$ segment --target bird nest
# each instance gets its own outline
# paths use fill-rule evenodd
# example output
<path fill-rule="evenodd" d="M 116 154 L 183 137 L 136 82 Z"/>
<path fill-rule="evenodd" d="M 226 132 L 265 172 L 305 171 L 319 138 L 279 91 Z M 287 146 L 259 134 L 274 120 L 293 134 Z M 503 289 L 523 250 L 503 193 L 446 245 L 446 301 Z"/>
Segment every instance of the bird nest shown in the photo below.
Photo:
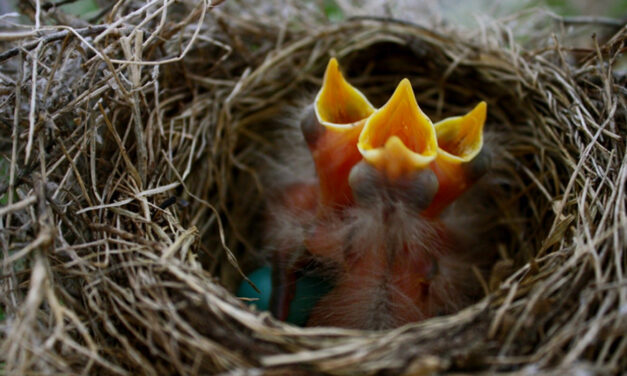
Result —
<path fill-rule="evenodd" d="M 7 373 L 86 374 L 204 374 L 246 370 L 270 374 L 428 374 L 432 372 L 546 372 L 582 370 L 601 373 L 619 372 L 627 367 L 627 288 L 626 135 L 625 76 L 613 68 L 623 49 L 627 29 L 616 27 L 605 41 L 592 40 L 591 48 L 567 48 L 545 34 L 515 40 L 507 23 L 494 22 L 474 33 L 458 33 L 444 25 L 430 29 L 390 18 L 354 18 L 331 25 L 298 1 L 288 23 L 278 9 L 264 3 L 253 9 L 212 7 L 207 2 L 113 1 L 92 26 L 65 13 L 46 2 L 26 1 L 21 5 L 35 26 L 2 35 L 0 113 L 2 124 L 2 158 L 7 171 L 2 186 L 7 202 L 2 208 L 1 339 L 0 370 Z M 293 126 L 294 110 L 317 90 L 329 56 L 338 57 L 349 79 L 380 106 L 403 76 L 410 78 L 420 106 L 435 120 L 462 113 L 482 99 L 490 105 L 486 129 L 500 139 L 497 204 L 500 210 L 499 256 L 487 278 L 481 281 L 485 297 L 459 312 L 385 331 L 363 331 L 324 327 L 301 328 L 274 320 L 267 312 L 255 312 L 232 294 L 239 281 L 263 258 L 261 224 L 268 187 L 262 169 L 284 144 Z"/>

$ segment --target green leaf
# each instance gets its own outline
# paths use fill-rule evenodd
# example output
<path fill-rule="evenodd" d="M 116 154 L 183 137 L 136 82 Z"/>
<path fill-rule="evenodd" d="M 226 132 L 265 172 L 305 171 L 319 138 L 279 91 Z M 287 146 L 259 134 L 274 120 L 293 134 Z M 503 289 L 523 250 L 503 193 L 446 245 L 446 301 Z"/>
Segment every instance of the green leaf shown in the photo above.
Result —
<path fill-rule="evenodd" d="M 97 3 L 93 0 L 79 0 L 69 4 L 64 5 L 60 7 L 63 11 L 77 16 L 83 19 L 88 19 L 91 17 L 96 15 L 100 10 L 100 8 Z"/>
<path fill-rule="evenodd" d="M 334 21 L 335 22 L 340 21 L 344 19 L 344 15 L 341 9 L 337 3 L 333 0 L 324 0 L 323 7 L 324 12 L 326 16 L 330 21 Z"/>
<path fill-rule="evenodd" d="M 578 9 L 569 2 L 562 0 L 547 0 L 546 3 L 548 7 L 558 14 L 562 16 L 570 16 L 578 14 Z"/>

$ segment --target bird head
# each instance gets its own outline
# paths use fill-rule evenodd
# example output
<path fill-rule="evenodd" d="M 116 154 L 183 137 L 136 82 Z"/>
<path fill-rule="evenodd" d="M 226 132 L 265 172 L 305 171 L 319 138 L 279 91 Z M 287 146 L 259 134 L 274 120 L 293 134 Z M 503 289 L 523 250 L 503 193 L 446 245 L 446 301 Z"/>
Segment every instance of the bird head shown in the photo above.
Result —
<path fill-rule="evenodd" d="M 301 121 L 301 129 L 312 154 L 319 180 L 321 201 L 322 207 L 343 207 L 352 203 L 353 199 L 352 193 L 348 183 L 348 175 L 352 167 L 362 159 L 357 147 L 357 140 L 366 120 L 375 110 L 363 93 L 347 82 L 340 71 L 337 60 L 333 57 L 329 62 L 325 73 L 322 86 L 315 99 L 313 106 L 308 107 Z"/>
<path fill-rule="evenodd" d="M 409 80 L 403 79 L 387 103 L 368 118 L 359 136 L 357 147 L 364 159 L 350 172 L 349 181 L 356 198 L 366 200 L 383 195 L 388 198 L 412 204 L 426 216 L 434 217 L 468 189 L 488 168 L 489 160 L 486 153 L 482 153 L 483 143 L 483 127 L 486 117 L 486 103 L 482 102 L 466 115 L 444 119 L 434 125 L 422 111 L 418 105 Z"/>
<path fill-rule="evenodd" d="M 490 157 L 483 146 L 483 129 L 486 118 L 487 106 L 486 102 L 480 102 L 475 108 L 465 115 L 447 118 L 434 125 L 438 142 L 438 150 L 436 158 L 432 164 L 432 168 L 438 179 L 440 186 L 435 196 L 432 205 L 423 213 L 429 216 L 435 216 L 469 189 L 471 185 L 489 169 Z"/>
<path fill-rule="evenodd" d="M 417 103 L 409 80 L 403 79 L 387 103 L 367 120 L 358 140 L 358 148 L 364 159 L 384 174 L 388 179 L 395 179 L 415 171 L 426 169 L 435 158 L 438 146 L 434 126 L 428 117 L 422 112 Z"/>
<path fill-rule="evenodd" d="M 349 182 L 357 199 L 363 201 L 382 198 L 413 204 L 418 210 L 424 210 L 431 202 L 438 189 L 438 183 L 434 172 L 430 170 L 431 163 L 435 160 L 438 148 L 435 130 L 431 121 L 421 110 L 416 101 L 410 82 L 405 78 L 400 83 L 387 103 L 368 118 L 358 139 L 357 147 L 364 159 L 351 171 Z"/>

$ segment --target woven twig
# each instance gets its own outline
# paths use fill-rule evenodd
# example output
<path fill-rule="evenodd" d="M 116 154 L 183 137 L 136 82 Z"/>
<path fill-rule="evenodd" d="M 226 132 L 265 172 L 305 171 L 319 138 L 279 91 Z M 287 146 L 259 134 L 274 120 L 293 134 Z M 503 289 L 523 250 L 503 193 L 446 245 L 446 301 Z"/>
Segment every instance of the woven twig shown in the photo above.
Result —
<path fill-rule="evenodd" d="M 26 1 L 23 10 L 33 18 L 33 28 L 0 35 L 6 49 L 0 56 L 0 109 L 2 158 L 10 166 L 8 180 L 1 188 L 9 203 L 0 210 L 3 257 L 0 302 L 6 316 L 0 324 L 0 370 L 6 373 L 202 374 L 256 370 L 270 374 L 372 374 L 380 372 L 418 374 L 447 371 L 544 373 L 563 372 L 619 373 L 627 367 L 626 311 L 627 225 L 625 186 L 627 181 L 625 75 L 614 68 L 624 49 L 625 26 L 608 39 L 588 47 L 565 48 L 554 38 L 546 46 L 537 44 L 540 35 L 530 34 L 525 48 L 513 38 L 510 28 L 516 19 L 487 23 L 476 33 L 458 33 L 446 27 L 430 28 L 389 18 L 362 17 L 331 25 L 300 2 L 292 4 L 290 21 L 279 23 L 271 5 L 246 10 L 225 2 L 223 10 L 206 1 L 118 1 L 96 26 L 89 27 L 40 1 Z M 410 77 L 422 108 L 435 120 L 460 113 L 478 100 L 488 101 L 490 112 L 486 127 L 503 140 L 501 223 L 509 241 L 501 244 L 502 255 L 489 280 L 487 297 L 456 314 L 380 332 L 363 332 L 329 328 L 296 328 L 249 309 L 230 293 L 260 255 L 259 221 L 267 189 L 258 169 L 260 156 L 272 155 L 291 126 L 285 114 L 315 90 L 329 56 L 338 56 L 354 83 L 375 100 L 388 96 L 401 77 Z"/>

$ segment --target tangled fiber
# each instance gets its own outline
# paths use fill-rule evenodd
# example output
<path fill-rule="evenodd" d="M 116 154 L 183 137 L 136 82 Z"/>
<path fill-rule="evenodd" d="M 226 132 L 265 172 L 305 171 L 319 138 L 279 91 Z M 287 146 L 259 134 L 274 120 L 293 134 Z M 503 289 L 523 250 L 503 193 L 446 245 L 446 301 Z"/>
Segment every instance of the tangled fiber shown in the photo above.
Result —
<path fill-rule="evenodd" d="M 439 372 L 479 372 L 537 374 L 580 371 L 589 374 L 619 373 L 627 368 L 627 238 L 626 185 L 627 181 L 625 75 L 620 69 L 627 28 L 608 21 L 586 47 L 571 47 L 539 26 L 550 21 L 574 34 L 577 27 L 543 13 L 527 13 L 501 21 L 486 21 L 474 32 L 459 32 L 445 23 L 427 27 L 389 17 L 355 17 L 331 24 L 305 1 L 281 4 L 226 1 L 218 6 L 207 1 L 121 0 L 105 6 L 92 24 L 65 13 L 48 1 L 27 0 L 20 5 L 33 24 L 0 33 L 0 148 L 7 173 L 0 187 L 8 202 L 0 208 L 2 259 L 0 306 L 5 314 L 0 324 L 0 371 L 9 374 L 239 374 L 427 374 Z M 462 113 L 480 99 L 490 104 L 486 128 L 502 136 L 502 224 L 506 236 L 489 279 L 482 281 L 486 297 L 459 312 L 386 331 L 366 332 L 329 328 L 298 328 L 246 307 L 231 291 L 262 256 L 260 228 L 268 188 L 259 173 L 260 159 L 273 157 L 290 125 L 285 113 L 317 89 L 328 56 L 338 56 L 352 82 L 373 98 L 387 98 L 400 78 L 409 76 L 422 108 L 435 120 Z M 514 24 L 527 26 L 523 39 L 511 32 Z"/>

